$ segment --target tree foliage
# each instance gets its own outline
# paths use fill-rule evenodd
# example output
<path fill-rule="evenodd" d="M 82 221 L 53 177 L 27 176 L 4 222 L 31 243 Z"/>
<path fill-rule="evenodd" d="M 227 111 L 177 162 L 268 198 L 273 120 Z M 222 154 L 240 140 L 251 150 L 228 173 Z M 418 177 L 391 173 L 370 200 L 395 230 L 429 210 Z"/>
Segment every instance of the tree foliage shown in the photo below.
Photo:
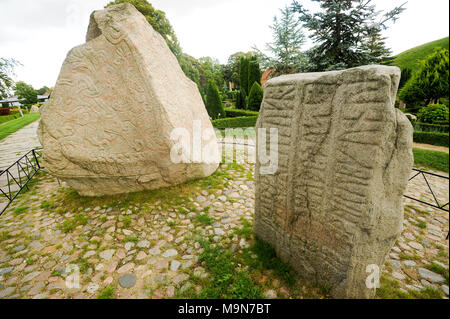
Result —
<path fill-rule="evenodd" d="M 240 85 L 240 63 L 241 57 L 250 58 L 252 57 L 253 53 L 253 52 L 239 52 L 232 54 L 229 58 L 226 65 L 224 67 L 224 79 L 227 83 L 231 82 L 238 86 Z"/>
<path fill-rule="evenodd" d="M 127 2 L 135 6 L 138 11 L 142 13 L 150 24 L 155 30 L 155 31 L 159 32 L 164 39 L 175 56 L 179 57 L 182 52 L 179 42 L 175 33 L 172 26 L 166 16 L 165 12 L 160 10 L 156 10 L 147 0 L 114 0 L 106 5 L 106 7 Z"/>
<path fill-rule="evenodd" d="M 261 85 L 261 78 L 262 76 L 259 63 L 256 58 L 255 56 L 249 63 L 248 72 L 248 91 L 250 91 L 253 86 L 255 82 Z"/>
<path fill-rule="evenodd" d="M 38 95 L 43 95 L 47 93 L 50 93 L 50 88 L 49 88 L 46 86 L 45 86 L 41 88 L 36 91 Z"/>
<path fill-rule="evenodd" d="M 246 92 L 242 87 L 241 90 L 238 91 L 236 97 L 236 108 L 241 109 L 246 109 L 247 107 L 247 97 Z"/>
<path fill-rule="evenodd" d="M 440 104 L 432 104 L 428 106 L 423 108 L 422 108 L 418 114 L 418 118 L 419 122 L 424 123 L 428 123 L 432 124 L 440 122 L 448 121 L 449 119 L 449 109 L 447 106 Z"/>
<path fill-rule="evenodd" d="M 311 0 L 320 3 L 321 10 L 312 14 L 302 6 L 298 1 L 294 0 L 291 10 L 300 16 L 300 20 L 311 33 L 311 38 L 316 45 L 307 53 L 310 61 L 309 71 L 320 71 L 342 69 L 373 63 L 379 58 L 387 53 L 383 47 L 384 43 L 380 35 L 382 30 L 387 29 L 389 21 L 395 22 L 405 9 L 404 4 L 385 13 L 376 10 L 372 0 Z M 371 52 L 370 46 L 375 50 Z"/>
<path fill-rule="evenodd" d="M 186 54 L 182 53 L 179 58 L 179 64 L 186 76 L 198 85 L 200 84 L 200 73 L 201 65 L 198 61 L 198 60 L 191 56 Z"/>
<path fill-rule="evenodd" d="M 206 108 L 211 119 L 214 120 L 221 118 L 223 118 L 226 116 L 224 107 L 223 106 L 220 96 L 218 88 L 216 84 L 213 80 L 208 81 L 207 91 L 206 104 Z"/>
<path fill-rule="evenodd" d="M 249 94 L 247 104 L 247 108 L 250 110 L 255 111 L 259 111 L 263 100 L 263 97 L 264 93 L 262 87 L 256 82 L 255 82 L 252 87 Z"/>
<path fill-rule="evenodd" d="M 273 19 L 273 25 L 271 26 L 273 39 L 272 43 L 266 44 L 266 48 L 270 54 L 267 55 L 257 48 L 253 48 L 258 52 L 258 57 L 262 64 L 264 69 L 269 69 L 273 70 L 271 76 L 294 73 L 305 69 L 307 62 L 306 56 L 301 49 L 306 40 L 306 38 L 301 28 L 301 23 L 295 16 L 294 12 L 287 7 L 280 10 L 281 14 L 280 18 L 276 16 Z"/>
<path fill-rule="evenodd" d="M 248 81 L 249 61 L 250 59 L 246 57 L 241 57 L 240 62 L 240 75 L 239 73 L 240 79 L 240 87 L 241 91 L 243 88 L 247 93 L 248 89 Z"/>
<path fill-rule="evenodd" d="M 9 96 L 14 86 L 14 82 L 12 78 L 14 75 L 14 68 L 20 64 L 19 62 L 13 59 L 0 58 L 0 99 L 3 99 Z"/>
<path fill-rule="evenodd" d="M 386 47 L 385 41 L 387 38 L 382 36 L 381 29 L 379 28 L 373 28 L 368 31 L 368 33 L 364 41 L 362 47 L 364 52 L 366 52 L 369 64 L 379 64 L 385 61 L 391 57 L 392 53 L 390 49 Z"/>
<path fill-rule="evenodd" d="M 399 93 L 399 98 L 409 106 L 418 105 L 426 105 L 435 103 L 441 98 L 449 98 L 449 51 L 445 49 L 438 49 L 425 60 L 421 64 L 418 70 L 417 70 Z"/>
<path fill-rule="evenodd" d="M 16 83 L 15 88 L 15 95 L 17 95 L 19 99 L 22 104 L 29 105 L 36 104 L 38 101 L 37 96 L 37 92 L 32 86 L 27 84 L 21 81 Z"/>

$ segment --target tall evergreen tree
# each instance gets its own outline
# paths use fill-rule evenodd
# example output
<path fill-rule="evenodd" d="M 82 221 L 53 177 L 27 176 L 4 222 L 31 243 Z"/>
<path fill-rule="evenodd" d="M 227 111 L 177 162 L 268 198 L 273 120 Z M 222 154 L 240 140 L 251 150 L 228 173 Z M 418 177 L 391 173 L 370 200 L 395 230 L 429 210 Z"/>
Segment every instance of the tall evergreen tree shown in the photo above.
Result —
<path fill-rule="evenodd" d="M 404 11 L 404 4 L 384 14 L 380 18 L 380 13 L 373 4 L 373 0 L 311 0 L 320 3 L 321 11 L 315 13 L 311 13 L 302 6 L 298 1 L 294 0 L 291 10 L 300 15 L 300 21 L 304 23 L 304 27 L 310 31 L 312 40 L 316 43 L 315 47 L 308 51 L 308 56 L 311 62 L 310 71 L 321 71 L 348 68 L 373 63 L 373 58 L 367 50 L 367 38 L 379 34 L 383 30 L 387 29 L 388 22 L 395 22 L 400 14 Z M 376 42 L 378 47 L 381 44 L 378 38 Z M 376 55 L 380 55 L 377 49 Z"/>
<path fill-rule="evenodd" d="M 240 87 L 241 91 L 243 88 L 246 92 L 248 89 L 248 78 L 249 72 L 248 74 L 249 68 L 249 59 L 246 57 L 241 57 L 240 62 Z"/>
<path fill-rule="evenodd" d="M 399 98 L 409 106 L 416 106 L 413 104 L 424 105 L 438 103 L 440 98 L 449 98 L 449 51 L 446 49 L 439 49 L 430 55 L 427 59 L 422 62 L 420 67 L 416 73 L 410 79 L 399 93 Z"/>
<path fill-rule="evenodd" d="M 252 59 L 249 64 L 248 79 L 248 91 L 249 93 L 252 87 L 255 82 L 261 85 L 261 76 L 262 76 L 259 63 L 258 62 L 256 59 Z"/>
<path fill-rule="evenodd" d="M 211 119 L 215 120 L 216 119 L 225 117 L 225 110 L 223 106 L 218 88 L 216 84 L 212 79 L 208 83 L 207 91 L 206 104 L 206 108 Z"/>
<path fill-rule="evenodd" d="M 379 64 L 385 61 L 392 56 L 392 52 L 390 49 L 386 47 L 386 42 L 385 44 L 386 37 L 383 37 L 381 33 L 381 28 L 375 27 L 369 31 L 363 44 L 363 49 L 368 56 L 369 62 L 375 64 Z"/>
<path fill-rule="evenodd" d="M 300 26 L 301 22 L 296 18 L 294 12 L 287 7 L 283 9 L 280 9 L 281 17 L 275 16 L 273 19 L 273 25 L 271 26 L 273 39 L 272 43 L 267 43 L 266 48 L 270 54 L 267 55 L 256 48 L 254 48 L 258 55 L 264 69 L 272 69 L 271 77 L 283 74 L 288 74 L 302 71 L 306 68 L 307 60 L 305 55 L 301 49 L 306 40 L 306 38 Z"/>

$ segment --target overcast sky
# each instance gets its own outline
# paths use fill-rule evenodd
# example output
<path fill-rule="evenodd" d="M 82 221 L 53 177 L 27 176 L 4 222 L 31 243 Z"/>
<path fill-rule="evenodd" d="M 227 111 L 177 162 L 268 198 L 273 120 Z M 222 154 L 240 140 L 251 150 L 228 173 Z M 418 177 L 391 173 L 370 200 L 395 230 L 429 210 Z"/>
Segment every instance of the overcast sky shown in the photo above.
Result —
<path fill-rule="evenodd" d="M 94 10 L 102 9 L 109 0 L 0 0 L 0 57 L 15 58 L 24 65 L 17 68 L 15 80 L 21 80 L 31 84 L 37 89 L 45 85 L 54 86 L 61 66 L 69 50 L 75 46 L 84 43 L 90 14 Z M 198 58 L 204 56 L 216 57 L 224 64 L 230 55 L 239 51 L 249 51 L 254 44 L 262 49 L 272 38 L 269 26 L 278 9 L 290 4 L 291 0 L 149 0 L 155 8 L 165 11 L 176 32 L 184 52 Z M 448 36 L 449 24 L 449 0 L 409 0 L 405 11 L 398 22 L 387 31 L 388 44 L 395 54 L 424 43 Z M 374 0 L 380 10 L 388 9 L 407 0 Z M 315 8 L 317 5 L 308 0 L 300 0 L 307 8 Z M 305 49 L 311 45 L 307 44 Z"/>

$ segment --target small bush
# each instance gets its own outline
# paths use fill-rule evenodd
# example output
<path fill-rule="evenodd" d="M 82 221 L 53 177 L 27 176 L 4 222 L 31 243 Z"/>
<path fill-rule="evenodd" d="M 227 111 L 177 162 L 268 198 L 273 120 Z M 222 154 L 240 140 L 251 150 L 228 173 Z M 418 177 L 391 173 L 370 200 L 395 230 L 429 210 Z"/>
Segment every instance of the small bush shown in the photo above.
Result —
<path fill-rule="evenodd" d="M 257 122 L 258 116 L 254 116 L 252 117 L 241 117 L 233 118 L 221 119 L 212 121 L 214 127 L 219 128 L 238 128 L 255 127 Z"/>
<path fill-rule="evenodd" d="M 418 131 L 419 132 L 414 132 L 414 142 L 417 143 L 424 144 L 428 144 L 438 146 L 442 146 L 449 147 L 449 133 L 424 132 Z"/>
<path fill-rule="evenodd" d="M 248 98 L 247 105 L 248 109 L 255 111 L 259 111 L 263 100 L 263 96 L 264 94 L 263 90 L 260 85 L 256 82 L 253 85 Z"/>
<path fill-rule="evenodd" d="M 0 108 L 0 116 L 6 116 L 11 114 L 11 110 L 8 108 Z"/>
<path fill-rule="evenodd" d="M 433 124 L 439 121 L 448 121 L 449 119 L 449 110 L 445 105 L 441 104 L 432 104 L 428 106 L 423 108 L 422 108 L 418 114 L 418 118 L 419 122 L 431 124 Z"/>

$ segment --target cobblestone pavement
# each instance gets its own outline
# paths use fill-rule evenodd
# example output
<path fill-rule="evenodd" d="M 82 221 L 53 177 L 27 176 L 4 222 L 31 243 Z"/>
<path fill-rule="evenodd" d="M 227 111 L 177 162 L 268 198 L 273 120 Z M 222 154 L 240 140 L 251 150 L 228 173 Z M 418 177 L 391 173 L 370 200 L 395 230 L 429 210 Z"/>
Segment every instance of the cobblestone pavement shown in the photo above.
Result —
<path fill-rule="evenodd" d="M 214 243 L 228 245 L 236 255 L 248 248 L 253 240 L 239 230 L 247 224 L 253 222 L 254 200 L 253 164 L 240 165 L 223 165 L 216 177 L 198 181 L 174 190 L 161 190 L 133 196 L 116 197 L 108 199 L 88 199 L 79 197 L 65 185 L 60 186 L 56 180 L 45 174 L 39 176 L 37 184 L 19 198 L 0 220 L 0 298 L 95 298 L 102 296 L 121 298 L 171 298 L 188 297 L 201 291 L 211 275 L 201 258 L 204 249 L 200 239 L 211 236 Z M 414 296 L 410 293 L 424 291 L 430 286 L 443 297 L 448 295 L 448 243 L 445 239 L 449 226 L 448 214 L 405 199 L 405 217 L 403 234 L 393 249 L 384 268 L 379 298 L 390 297 L 386 292 L 393 285 L 397 294 Z M 265 272 L 255 280 L 261 283 L 266 298 L 306 298 L 312 295 L 297 295 L 271 272 Z M 424 198 L 429 198 L 426 187 L 419 178 L 410 184 L 409 191 Z M 441 200 L 448 199 L 448 183 L 436 179 L 432 181 Z M 77 270 L 80 276 L 79 288 L 69 285 L 76 284 Z"/>
<path fill-rule="evenodd" d="M 37 129 L 39 124 L 39 120 L 32 123 L 12 134 L 0 141 L 0 170 L 4 169 L 8 167 L 22 156 L 32 149 L 40 147 L 40 143 L 37 136 Z"/>

